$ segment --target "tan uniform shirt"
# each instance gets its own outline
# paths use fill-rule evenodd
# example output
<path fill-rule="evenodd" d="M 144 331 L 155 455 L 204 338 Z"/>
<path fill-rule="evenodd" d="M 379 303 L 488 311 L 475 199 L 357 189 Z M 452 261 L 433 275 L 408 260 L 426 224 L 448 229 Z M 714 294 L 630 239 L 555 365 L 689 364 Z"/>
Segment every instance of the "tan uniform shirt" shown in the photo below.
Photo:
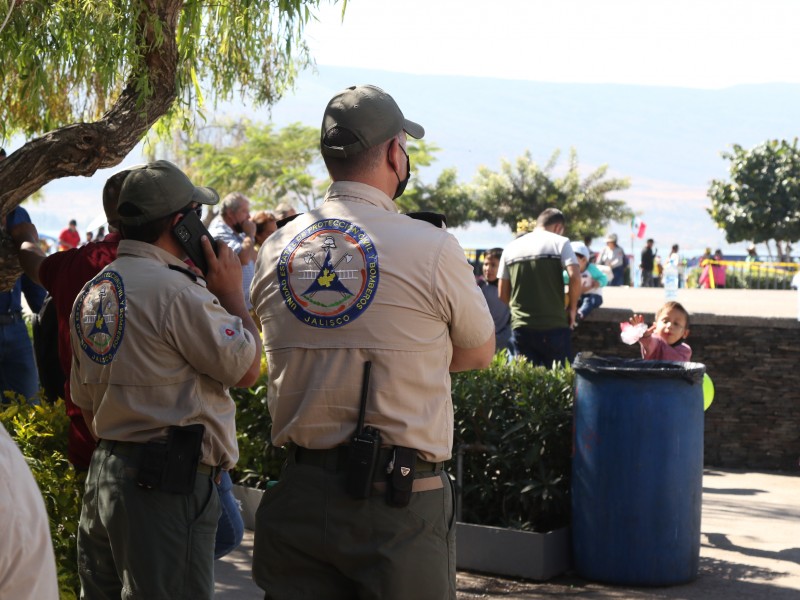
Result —
<path fill-rule="evenodd" d="M 336 182 L 329 188 L 324 205 L 293 220 L 271 236 L 260 250 L 250 297 L 261 320 L 269 370 L 269 408 L 273 421 L 272 439 L 277 446 L 290 442 L 312 449 L 325 449 L 349 442 L 357 423 L 364 361 L 373 361 L 365 423 L 381 430 L 384 444 L 416 448 L 424 460 L 443 461 L 451 456 L 453 419 L 449 369 L 453 344 L 465 348 L 478 347 L 495 334 L 493 320 L 461 247 L 451 234 L 430 224 L 397 213 L 393 201 L 377 189 L 355 182 Z"/>
<path fill-rule="evenodd" d="M 205 281 L 168 266 L 185 269 L 186 265 L 171 254 L 153 245 L 124 239 L 119 245 L 118 258 L 85 285 L 73 306 L 71 391 L 75 404 L 94 413 L 93 427 L 98 437 L 111 440 L 144 442 L 165 436 L 167 426 L 200 423 L 205 425 L 201 462 L 231 469 L 238 459 L 235 425 L 235 407 L 227 388 L 239 381 L 252 363 L 256 349 L 255 339 L 243 326 L 240 318 L 229 314 L 206 288 Z"/>

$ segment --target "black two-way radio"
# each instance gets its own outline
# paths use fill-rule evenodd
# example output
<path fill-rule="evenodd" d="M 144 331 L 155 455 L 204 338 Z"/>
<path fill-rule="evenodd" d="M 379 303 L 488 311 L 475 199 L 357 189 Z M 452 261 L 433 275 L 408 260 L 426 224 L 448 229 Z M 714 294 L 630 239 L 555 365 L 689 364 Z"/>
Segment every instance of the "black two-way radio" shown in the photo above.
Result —
<path fill-rule="evenodd" d="M 381 438 L 380 431 L 370 426 L 364 427 L 366 405 L 368 394 L 371 362 L 367 361 L 364 365 L 358 423 L 353 437 L 351 441 L 348 459 L 346 486 L 347 492 L 356 499 L 364 499 L 370 496 L 372 489 L 372 484 L 381 445 Z"/>

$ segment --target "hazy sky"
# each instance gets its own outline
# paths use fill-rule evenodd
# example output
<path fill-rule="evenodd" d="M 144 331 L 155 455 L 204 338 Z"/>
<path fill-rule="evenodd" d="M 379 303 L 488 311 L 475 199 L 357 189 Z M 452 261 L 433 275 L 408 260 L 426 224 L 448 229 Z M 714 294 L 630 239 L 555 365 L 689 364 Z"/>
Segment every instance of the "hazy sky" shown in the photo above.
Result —
<path fill-rule="evenodd" d="M 343 24 L 340 5 L 321 7 L 320 22 L 308 26 L 307 36 L 319 64 L 369 68 L 424 74 L 452 74 L 552 82 L 613 83 L 708 88 L 725 87 L 739 83 L 800 82 L 798 24 L 800 20 L 800 1 L 788 0 L 491 0 L 348 0 Z"/>
<path fill-rule="evenodd" d="M 746 83 L 800 82 L 800 35 L 796 34 L 800 17 L 800 0 L 546 0 L 348 0 L 343 23 L 340 5 L 323 4 L 318 11 L 319 21 L 307 25 L 306 36 L 317 64 L 396 71 L 418 74 L 442 74 L 567 83 L 611 83 L 708 88 L 717 88 Z M 100 190 L 111 169 L 99 173 L 89 180 L 81 178 L 55 181 L 44 187 L 46 201 L 32 208 L 43 232 L 56 233 L 70 217 L 77 217 L 81 229 L 101 213 Z M 140 154 L 134 150 L 122 165 L 143 162 Z M 513 237 L 510 231 L 498 239 L 496 231 L 488 232 L 499 245 Z M 478 234 L 482 227 L 472 226 L 469 234 Z"/>

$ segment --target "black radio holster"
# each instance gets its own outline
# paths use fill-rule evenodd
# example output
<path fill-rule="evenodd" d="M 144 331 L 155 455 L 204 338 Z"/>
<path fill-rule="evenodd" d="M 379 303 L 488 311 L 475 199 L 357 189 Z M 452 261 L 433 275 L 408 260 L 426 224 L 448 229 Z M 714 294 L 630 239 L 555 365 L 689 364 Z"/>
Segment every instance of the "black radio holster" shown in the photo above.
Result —
<path fill-rule="evenodd" d="M 410 502 L 415 475 L 416 459 L 417 454 L 416 449 L 398 446 L 395 446 L 392 460 L 390 464 L 387 480 L 387 494 L 386 501 L 390 506 L 399 507 L 407 506 Z"/>
<path fill-rule="evenodd" d="M 197 473 L 205 427 L 200 423 L 182 427 L 174 426 L 168 428 L 168 437 L 166 442 L 148 442 L 145 446 L 140 458 L 137 482 L 141 487 L 177 494 L 188 494 L 193 492 Z"/>

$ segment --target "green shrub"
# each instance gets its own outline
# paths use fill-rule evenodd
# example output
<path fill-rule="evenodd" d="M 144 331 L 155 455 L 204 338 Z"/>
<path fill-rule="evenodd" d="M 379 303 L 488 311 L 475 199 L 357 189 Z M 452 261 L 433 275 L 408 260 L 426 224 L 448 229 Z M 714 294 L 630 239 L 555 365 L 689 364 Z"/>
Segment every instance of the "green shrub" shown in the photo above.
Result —
<path fill-rule="evenodd" d="M 265 363 L 262 361 L 261 375 L 255 385 L 250 388 L 231 388 L 231 395 L 236 405 L 236 416 L 237 438 L 240 456 L 236 467 L 231 473 L 233 482 L 264 490 L 269 480 L 277 480 L 286 457 L 285 449 L 273 446 L 271 442 L 271 420 L 267 406 L 267 385 L 268 381 Z"/>
<path fill-rule="evenodd" d="M 467 522 L 538 531 L 546 531 L 570 523 L 570 484 L 574 374 L 570 367 L 550 369 L 534 366 L 520 357 L 510 360 L 506 354 L 496 356 L 489 369 L 453 374 L 452 389 L 455 414 L 455 432 L 454 453 L 462 444 L 486 450 L 464 453 L 463 462 L 462 519 Z"/>
<path fill-rule="evenodd" d="M 452 393 L 455 412 L 454 452 L 461 444 L 492 449 L 464 454 L 463 513 L 465 521 L 489 525 L 544 531 L 568 524 L 570 516 L 570 486 L 572 411 L 574 374 L 570 368 L 547 369 L 533 366 L 523 359 L 511 360 L 504 354 L 496 357 L 488 369 L 454 374 L 452 378 Z M 240 458 L 233 475 L 235 482 L 264 490 L 268 481 L 277 479 L 286 456 L 285 449 L 273 447 L 270 438 L 271 422 L 266 403 L 267 372 L 262 368 L 261 377 L 254 388 L 230 390 L 237 406 L 237 424 Z M 451 474 L 455 474 L 456 465 L 454 460 L 446 466 Z"/>
<path fill-rule="evenodd" d="M 0 407 L 0 420 L 19 447 L 26 459 L 42 494 L 49 518 L 59 580 L 60 596 L 62 600 L 70 600 L 78 597 L 79 585 L 77 566 L 77 533 L 80 514 L 83 485 L 83 477 L 78 475 L 67 459 L 67 435 L 69 420 L 66 415 L 63 400 L 50 404 L 45 402 L 36 406 L 26 404 L 21 398 L 12 398 L 6 393 L 7 404 Z"/>

